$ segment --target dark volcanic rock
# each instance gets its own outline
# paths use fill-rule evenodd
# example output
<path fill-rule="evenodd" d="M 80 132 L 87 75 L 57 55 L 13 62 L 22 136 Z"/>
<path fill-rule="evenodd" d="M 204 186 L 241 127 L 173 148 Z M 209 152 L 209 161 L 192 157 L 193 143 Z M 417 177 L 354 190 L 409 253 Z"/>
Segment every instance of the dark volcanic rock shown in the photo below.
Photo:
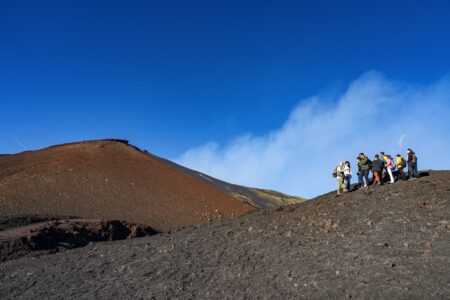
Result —
<path fill-rule="evenodd" d="M 42 222 L 63 219 L 72 219 L 76 217 L 61 216 L 45 215 L 22 214 L 17 215 L 0 215 L 0 231 L 15 227 L 25 226 L 30 224 Z"/>
<path fill-rule="evenodd" d="M 25 226 L 21 226 L 10 228 L 0 232 L 0 261 L 5 261 L 11 259 L 15 259 L 26 256 L 36 256 L 55 253 L 61 251 L 83 247 L 92 242 L 110 241 L 135 238 L 158 233 L 149 227 L 132 224 L 115 220 L 95 220 L 69 219 L 63 220 L 54 218 L 50 221 L 37 223 L 33 222 Z M 28 216 L 25 220 L 35 221 L 41 219 L 49 218 L 50 217 Z M 15 218 L 14 220 L 24 220 L 21 216 L 19 219 Z"/>
<path fill-rule="evenodd" d="M 357 191 L 338 197 L 331 193 L 299 205 L 275 210 L 261 210 L 241 218 L 187 228 L 174 232 L 131 240 L 93 244 L 74 250 L 33 259 L 27 258 L 5 262 L 0 267 L 0 297 L 4 299 L 54 298 L 187 299 L 337 299 L 341 298 L 364 299 L 450 299 L 450 232 L 448 223 L 450 219 L 450 172 L 431 172 L 429 176 L 414 181 L 400 182 L 365 191 Z"/>

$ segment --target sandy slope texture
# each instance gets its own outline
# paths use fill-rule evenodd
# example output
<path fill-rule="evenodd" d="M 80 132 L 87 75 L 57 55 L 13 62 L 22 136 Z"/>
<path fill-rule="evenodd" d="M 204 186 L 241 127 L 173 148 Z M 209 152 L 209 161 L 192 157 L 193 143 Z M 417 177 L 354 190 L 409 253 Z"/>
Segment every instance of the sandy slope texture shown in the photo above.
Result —
<path fill-rule="evenodd" d="M 70 215 L 84 218 L 105 219 L 117 219 L 147 225 L 158 230 L 170 230 L 193 224 L 199 224 L 214 220 L 239 216 L 254 210 L 251 206 L 236 200 L 228 195 L 205 184 L 167 164 L 148 155 L 122 141 L 110 140 L 102 140 L 61 145 L 35 151 L 0 157 L 0 215 L 31 214 Z"/>
<path fill-rule="evenodd" d="M 397 183 L 373 189 L 356 191 L 337 198 L 334 192 L 295 206 L 259 210 L 241 218 L 186 228 L 178 231 L 133 240 L 92 244 L 80 249 L 33 259 L 21 259 L 4 263 L 0 267 L 0 298 L 7 299 L 50 298 L 143 299 L 450 299 L 450 172 L 431 172 L 429 176 L 417 180 Z"/>

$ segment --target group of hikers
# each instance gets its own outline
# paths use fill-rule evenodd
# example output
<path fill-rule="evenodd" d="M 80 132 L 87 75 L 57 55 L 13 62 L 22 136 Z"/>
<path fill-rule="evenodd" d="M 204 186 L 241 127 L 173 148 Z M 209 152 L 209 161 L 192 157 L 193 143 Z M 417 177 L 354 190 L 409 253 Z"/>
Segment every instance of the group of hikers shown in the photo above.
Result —
<path fill-rule="evenodd" d="M 383 152 L 374 156 L 373 160 L 370 160 L 364 153 L 360 153 L 357 159 L 358 171 L 357 173 L 359 185 L 355 186 L 356 190 L 359 187 L 368 188 L 370 183 L 369 178 L 369 172 L 373 172 L 373 184 L 377 185 L 381 185 L 386 181 L 391 184 L 395 182 L 395 177 L 399 177 L 401 180 L 414 179 L 419 178 L 419 174 L 417 164 L 417 156 L 413 150 L 409 149 L 407 151 L 407 159 L 405 160 L 402 155 L 398 154 L 395 159 Z M 343 193 L 351 191 L 351 179 L 353 175 L 350 162 L 346 161 L 346 162 L 340 162 L 337 167 L 334 168 L 332 176 L 336 178 L 338 185 L 337 194 L 340 195 L 342 191 Z M 408 166 L 408 178 L 403 170 Z"/>

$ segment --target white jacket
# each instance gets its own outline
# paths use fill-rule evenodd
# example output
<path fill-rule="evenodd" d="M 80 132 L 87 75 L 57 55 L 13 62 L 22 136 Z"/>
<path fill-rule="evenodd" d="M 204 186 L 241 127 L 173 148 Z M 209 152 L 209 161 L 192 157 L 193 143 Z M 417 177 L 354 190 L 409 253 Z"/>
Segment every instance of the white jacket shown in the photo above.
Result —
<path fill-rule="evenodd" d="M 347 176 L 351 176 L 352 174 L 351 168 L 346 166 L 344 166 L 343 168 L 344 172 L 344 175 Z"/>
<path fill-rule="evenodd" d="M 343 173 L 345 172 L 344 167 L 342 167 L 338 166 L 337 169 L 337 177 L 343 177 Z"/>

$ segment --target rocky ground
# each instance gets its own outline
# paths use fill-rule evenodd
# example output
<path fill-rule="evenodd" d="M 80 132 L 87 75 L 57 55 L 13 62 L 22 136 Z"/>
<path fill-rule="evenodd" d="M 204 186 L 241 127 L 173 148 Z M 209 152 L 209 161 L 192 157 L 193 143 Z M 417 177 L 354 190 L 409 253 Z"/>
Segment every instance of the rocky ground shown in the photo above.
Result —
<path fill-rule="evenodd" d="M 54 298 L 117 299 L 321 299 L 351 298 L 356 299 L 450 299 L 450 171 L 432 171 L 430 175 L 419 179 L 357 191 L 338 197 L 331 193 L 301 204 L 272 210 L 260 210 L 238 219 L 222 221 L 143 238 L 114 242 L 92 243 L 85 247 L 52 255 L 7 261 L 0 265 L 0 299 Z"/>
<path fill-rule="evenodd" d="M 21 216 L 1 217 L 0 238 L 0 262 L 23 257 L 32 257 L 55 253 L 86 246 L 92 242 L 110 241 L 136 238 L 159 233 L 148 226 L 138 225 L 116 220 L 92 220 L 46 216 L 22 215 Z"/>
<path fill-rule="evenodd" d="M 41 214 L 42 215 L 24 214 L 18 214 L 16 215 L 0 215 L 0 232 L 5 230 L 11 228 L 30 225 L 36 223 L 64 219 L 72 219 L 76 217 L 68 216 L 57 216 Z"/>

